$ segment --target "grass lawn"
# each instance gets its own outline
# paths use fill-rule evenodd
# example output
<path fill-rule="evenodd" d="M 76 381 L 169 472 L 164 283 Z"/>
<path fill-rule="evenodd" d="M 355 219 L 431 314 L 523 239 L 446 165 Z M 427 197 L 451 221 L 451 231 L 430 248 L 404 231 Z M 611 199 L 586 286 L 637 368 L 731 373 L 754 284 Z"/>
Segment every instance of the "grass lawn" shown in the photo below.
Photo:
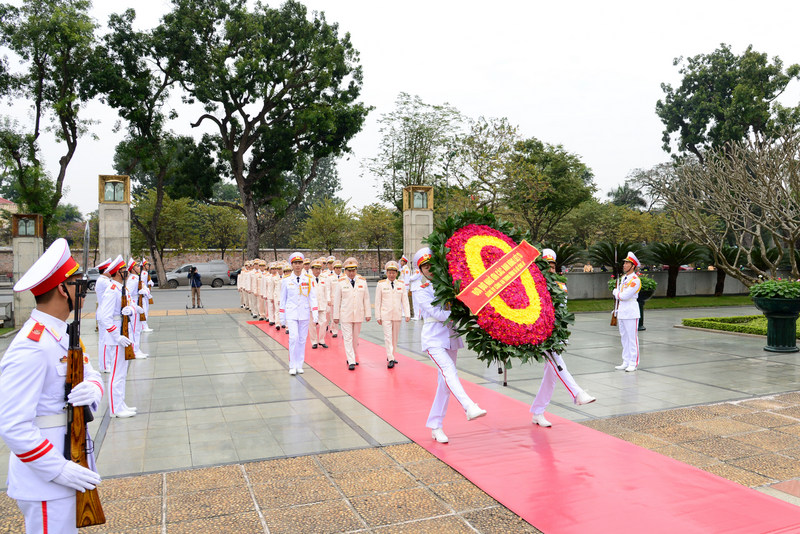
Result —
<path fill-rule="evenodd" d="M 0 336 L 5 334 L 15 329 L 12 327 L 0 327 Z"/>
<path fill-rule="evenodd" d="M 724 306 L 747 306 L 752 305 L 752 299 L 746 295 L 724 295 L 719 297 L 711 296 L 685 296 L 672 298 L 656 297 L 649 299 L 645 305 L 645 310 L 677 308 L 713 307 Z M 569 300 L 568 309 L 573 312 L 587 312 L 612 311 L 614 304 L 613 298 L 602 299 Z"/>

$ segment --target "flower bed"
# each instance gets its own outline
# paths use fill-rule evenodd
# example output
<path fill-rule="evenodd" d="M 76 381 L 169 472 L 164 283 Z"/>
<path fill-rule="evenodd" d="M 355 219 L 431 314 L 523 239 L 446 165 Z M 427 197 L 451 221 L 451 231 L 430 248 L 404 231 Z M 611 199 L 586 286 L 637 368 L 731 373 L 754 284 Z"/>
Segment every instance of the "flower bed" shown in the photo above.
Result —
<path fill-rule="evenodd" d="M 465 338 L 467 345 L 487 364 L 499 359 L 509 369 L 514 359 L 524 363 L 531 359 L 542 360 L 548 351 L 561 352 L 569 335 L 568 326 L 575 318 L 566 310 L 566 294 L 558 284 L 565 279 L 548 271 L 548 264 L 541 257 L 490 301 L 475 315 L 455 296 L 502 256 L 512 249 L 525 238 L 510 225 L 487 213 L 466 212 L 441 222 L 427 240 L 433 252 L 432 262 L 436 303 L 450 305 L 454 329 Z"/>

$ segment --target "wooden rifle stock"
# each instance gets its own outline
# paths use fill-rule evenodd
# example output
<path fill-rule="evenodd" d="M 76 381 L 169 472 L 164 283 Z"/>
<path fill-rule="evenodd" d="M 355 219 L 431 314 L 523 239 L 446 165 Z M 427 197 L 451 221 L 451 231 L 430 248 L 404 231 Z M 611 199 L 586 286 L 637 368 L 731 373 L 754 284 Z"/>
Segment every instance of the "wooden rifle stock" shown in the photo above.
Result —
<path fill-rule="evenodd" d="M 138 292 L 138 300 L 137 305 L 141 308 L 143 308 L 143 297 L 142 293 L 143 284 L 141 274 L 139 275 Z M 143 311 L 139 316 L 140 321 L 145 321 L 147 320 L 146 316 Z"/>
<path fill-rule="evenodd" d="M 128 337 L 132 341 L 133 339 L 129 332 L 130 328 L 129 327 L 130 318 L 126 315 L 122 315 L 121 322 L 121 335 Z M 124 348 L 124 352 L 125 360 L 131 360 L 136 359 L 133 344 L 133 343 Z M 124 309 L 128 305 L 128 301 L 125 287 L 123 284 L 122 289 L 121 306 L 120 310 Z"/>
<path fill-rule="evenodd" d="M 88 469 L 87 432 L 87 423 L 93 419 L 89 406 L 77 407 L 67 403 L 67 430 L 65 455 L 68 459 Z M 75 320 L 68 326 L 69 344 L 67 363 L 67 374 L 65 388 L 66 396 L 70 393 L 72 388 L 84 380 L 84 357 L 82 344 L 80 340 L 80 319 L 81 287 L 85 287 L 86 281 L 82 280 L 76 283 Z M 83 491 L 76 491 L 76 524 L 78 528 L 95 525 L 104 524 L 105 518 L 97 489 Z"/>

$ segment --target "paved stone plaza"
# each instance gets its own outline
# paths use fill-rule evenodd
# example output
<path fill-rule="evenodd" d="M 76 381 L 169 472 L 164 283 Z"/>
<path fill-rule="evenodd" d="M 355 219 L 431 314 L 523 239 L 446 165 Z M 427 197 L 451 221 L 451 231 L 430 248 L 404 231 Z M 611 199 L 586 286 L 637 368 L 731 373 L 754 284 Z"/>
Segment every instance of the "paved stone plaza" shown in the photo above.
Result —
<path fill-rule="evenodd" d="M 206 300 L 224 304 L 199 310 L 172 309 L 157 291 L 149 325 L 156 331 L 143 337 L 148 359 L 131 363 L 126 399 L 140 414 L 130 419 L 109 419 L 105 402 L 92 426 L 100 472 L 105 478 L 100 490 L 109 523 L 83 532 L 537 532 L 461 476 L 395 430 L 312 369 L 298 377 L 288 376 L 287 350 L 245 322 L 251 317 L 239 309 L 236 291 L 225 287 Z M 596 403 L 576 408 L 564 388 L 557 388 L 548 412 L 586 425 L 796 504 L 800 501 L 800 392 L 800 355 L 763 352 L 764 339 L 673 328 L 684 317 L 756 314 L 754 307 L 647 311 L 647 331 L 640 333 L 642 368 L 633 374 L 613 370 L 620 360 L 619 336 L 604 314 L 578 314 L 565 362 L 581 386 L 599 399 Z M 542 367 L 538 364 L 508 371 L 508 388 L 495 368 L 488 369 L 465 349 L 458 358 L 461 377 L 529 403 L 538 388 Z M 419 322 L 409 322 L 401 332 L 400 353 L 427 363 L 419 351 Z M 0 532 L 19 532 L 22 520 L 14 502 L 0 495 Z M 361 336 L 379 345 L 383 341 L 379 325 L 366 322 Z M 93 317 L 85 320 L 82 333 L 88 348 L 96 347 Z M 5 462 L 0 463 L 0 480 L 5 480 Z M 559 432 L 556 425 L 541 432 Z M 11 340 L 0 340 L 3 351 Z"/>

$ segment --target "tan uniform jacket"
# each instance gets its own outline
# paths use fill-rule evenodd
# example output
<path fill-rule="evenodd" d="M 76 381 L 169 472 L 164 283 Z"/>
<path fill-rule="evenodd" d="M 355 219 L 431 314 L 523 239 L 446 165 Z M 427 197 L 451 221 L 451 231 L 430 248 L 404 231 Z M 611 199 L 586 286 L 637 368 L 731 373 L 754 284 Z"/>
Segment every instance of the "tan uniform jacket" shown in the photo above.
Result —
<path fill-rule="evenodd" d="M 362 322 L 367 318 L 371 318 L 371 303 L 366 280 L 361 276 L 357 275 L 355 278 L 355 286 L 351 285 L 351 280 L 345 274 L 334 283 L 333 316 L 334 320 L 339 320 L 342 322 Z"/>
<path fill-rule="evenodd" d="M 267 273 L 265 277 L 265 298 L 268 300 L 274 300 L 274 287 L 275 277 L 271 273 Z"/>
<path fill-rule="evenodd" d="M 408 299 L 408 294 L 404 283 L 397 278 L 394 282 L 394 288 L 388 278 L 378 282 L 375 294 L 375 316 L 376 320 L 395 321 L 410 317 L 410 309 Z"/>
<path fill-rule="evenodd" d="M 328 303 L 331 297 L 330 293 L 331 291 L 331 282 L 330 278 L 321 274 L 320 275 L 317 280 L 312 273 L 311 278 L 315 280 L 315 285 L 318 307 L 320 312 L 326 312 L 328 307 Z"/>

